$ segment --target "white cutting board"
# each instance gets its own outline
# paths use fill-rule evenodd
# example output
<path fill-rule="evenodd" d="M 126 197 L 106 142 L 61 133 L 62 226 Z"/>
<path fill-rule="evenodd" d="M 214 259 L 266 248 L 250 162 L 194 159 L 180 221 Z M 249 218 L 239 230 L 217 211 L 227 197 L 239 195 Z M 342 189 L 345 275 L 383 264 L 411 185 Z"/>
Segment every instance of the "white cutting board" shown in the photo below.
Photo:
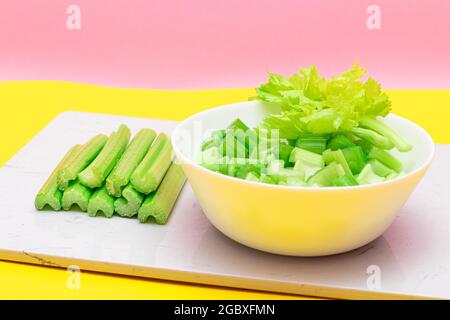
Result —
<path fill-rule="evenodd" d="M 185 185 L 167 225 L 141 224 L 136 220 L 117 217 L 110 219 L 100 217 L 92 218 L 81 212 L 36 212 L 33 204 L 35 194 L 69 147 L 101 132 L 109 134 L 124 122 L 135 133 L 139 128 L 148 127 L 169 133 L 177 123 L 168 121 L 86 113 L 66 112 L 57 117 L 0 170 L 0 259 L 11 260 L 61 267 L 76 265 L 82 269 L 147 277 L 326 297 L 355 298 L 421 297 L 450 298 L 450 145 L 438 145 L 435 159 L 430 169 L 393 224 L 383 236 L 364 247 L 345 254 L 316 258 L 300 258 L 279 256 L 261 252 L 240 245 L 220 233 L 206 220 L 189 185 Z"/>

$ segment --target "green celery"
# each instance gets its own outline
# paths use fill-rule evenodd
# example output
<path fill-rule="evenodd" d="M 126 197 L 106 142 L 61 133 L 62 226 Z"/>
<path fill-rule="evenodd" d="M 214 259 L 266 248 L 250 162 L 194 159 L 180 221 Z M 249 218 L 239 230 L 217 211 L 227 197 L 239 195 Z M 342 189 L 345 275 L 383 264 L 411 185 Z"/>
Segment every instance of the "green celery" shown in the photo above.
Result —
<path fill-rule="evenodd" d="M 259 180 L 258 176 L 256 176 L 253 172 L 249 172 L 245 177 L 245 180 L 257 182 L 259 182 Z"/>
<path fill-rule="evenodd" d="M 104 147 L 92 163 L 86 168 L 78 174 L 79 181 L 86 186 L 92 188 L 97 188 L 103 186 L 104 182 L 119 160 L 127 147 L 131 134 L 129 128 L 122 124 L 117 131 L 112 133 Z"/>
<path fill-rule="evenodd" d="M 361 172 L 366 163 L 365 155 L 362 148 L 359 146 L 354 146 L 356 147 L 352 147 L 346 148 L 341 150 L 353 174 L 357 174 Z"/>
<path fill-rule="evenodd" d="M 308 179 L 308 184 L 312 186 L 318 186 L 322 187 L 327 186 L 333 186 L 335 181 L 345 175 L 345 172 L 341 165 L 334 162 L 315 173 L 315 175 Z"/>
<path fill-rule="evenodd" d="M 131 175 L 146 155 L 152 143 L 156 137 L 156 133 L 151 129 L 142 129 L 137 133 L 113 170 L 106 180 L 106 187 L 110 195 L 117 197 L 121 196 L 123 188 L 129 183 Z"/>
<path fill-rule="evenodd" d="M 358 185 L 358 183 L 356 179 L 355 179 L 353 175 L 345 175 L 340 178 L 336 180 L 335 179 L 334 186 L 353 186 Z"/>
<path fill-rule="evenodd" d="M 376 132 L 372 130 L 363 128 L 355 128 L 351 130 L 353 134 L 362 139 L 366 140 L 372 144 L 373 145 L 382 149 L 388 149 L 386 150 L 392 149 L 394 145 L 393 145 L 392 141 Z"/>
<path fill-rule="evenodd" d="M 282 159 L 286 165 L 287 166 L 288 166 L 290 161 L 289 162 L 290 156 L 291 154 L 294 149 L 291 145 L 283 143 L 281 143 L 278 149 L 278 157 L 281 161 Z"/>
<path fill-rule="evenodd" d="M 332 150 L 344 149 L 345 148 L 355 146 L 355 144 L 351 139 L 346 136 L 342 134 L 337 134 L 339 135 L 335 135 L 333 138 L 332 137 L 328 143 L 327 147 Z"/>
<path fill-rule="evenodd" d="M 78 205 L 82 212 L 86 212 L 87 210 L 90 198 L 93 192 L 93 189 L 86 187 L 77 181 L 70 184 L 68 188 L 63 192 L 62 201 L 62 208 L 65 210 L 70 210 L 73 205 Z"/>
<path fill-rule="evenodd" d="M 375 159 L 381 162 L 381 163 L 397 172 L 399 172 L 402 170 L 403 166 L 402 162 L 386 151 L 375 147 L 373 147 L 369 153 L 368 158 L 371 159 Z"/>
<path fill-rule="evenodd" d="M 364 116 L 360 121 L 360 125 L 363 127 L 368 128 L 377 132 L 390 140 L 398 150 L 402 152 L 406 152 L 410 151 L 413 147 L 408 141 L 401 136 L 393 129 L 389 126 L 373 117 L 368 116 Z"/>
<path fill-rule="evenodd" d="M 160 133 L 150 148 L 147 154 L 131 176 L 131 182 L 134 188 L 141 193 L 148 194 L 157 189 L 172 161 L 172 148 L 170 140 L 164 133 Z"/>
<path fill-rule="evenodd" d="M 57 182 L 57 177 L 60 169 L 66 165 L 77 153 L 81 145 L 76 145 L 70 149 L 46 181 L 39 191 L 35 199 L 35 205 L 36 209 L 40 210 L 44 209 L 46 205 L 50 206 L 53 210 L 57 211 L 61 210 L 61 206 L 62 192 L 58 187 Z"/>
<path fill-rule="evenodd" d="M 376 174 L 380 176 L 385 177 L 389 176 L 390 174 L 394 172 L 393 170 L 383 164 L 379 161 L 375 159 L 372 159 L 367 162 L 372 165 L 371 166 L 373 170 Z"/>
<path fill-rule="evenodd" d="M 289 160 L 291 162 L 296 162 L 300 160 L 306 164 L 313 166 L 323 167 L 324 165 L 324 161 L 321 155 L 319 155 L 316 153 L 303 149 L 297 147 L 292 150 Z"/>
<path fill-rule="evenodd" d="M 90 216 L 94 217 L 101 211 L 107 218 L 111 218 L 113 216 L 115 208 L 114 205 L 115 198 L 108 193 L 106 187 L 103 187 L 96 190 L 89 200 L 87 211 Z"/>
<path fill-rule="evenodd" d="M 363 169 L 356 179 L 357 180 L 359 184 L 369 184 L 386 181 L 385 180 L 385 178 L 377 175 L 373 170 L 371 164 L 367 164 Z"/>
<path fill-rule="evenodd" d="M 328 135 L 314 134 L 302 134 L 297 140 L 296 146 L 299 148 L 313 152 L 318 154 L 322 154 L 322 152 L 326 150 L 329 137 Z"/>
<path fill-rule="evenodd" d="M 147 221 L 149 217 L 153 217 L 158 224 L 165 224 L 167 221 L 185 182 L 186 178 L 180 165 L 173 163 L 170 167 L 158 189 L 147 197 L 139 210 L 138 217 L 139 221 L 143 223 Z"/>
<path fill-rule="evenodd" d="M 239 140 L 235 135 L 229 132 L 228 132 L 225 137 L 225 138 L 222 142 L 221 149 L 222 147 L 222 154 L 225 156 L 232 158 L 246 158 L 248 157 L 248 153 L 247 148 L 246 148 L 244 143 L 240 141 Z"/>
<path fill-rule="evenodd" d="M 115 210 L 120 216 L 127 217 L 132 217 L 137 214 L 140 207 L 144 200 L 145 195 L 135 190 L 130 183 L 127 187 L 125 187 L 122 193 L 122 197 L 115 200 L 114 204 Z"/>
<path fill-rule="evenodd" d="M 348 176 L 352 176 L 353 174 L 350 168 L 342 150 L 340 149 L 332 151 L 328 149 L 324 152 L 322 156 L 325 162 L 325 163 L 329 164 L 330 163 L 335 162 L 341 165 Z"/>
<path fill-rule="evenodd" d="M 97 156 L 101 151 L 106 143 L 108 139 L 107 135 L 99 134 L 84 144 L 77 150 L 77 154 L 66 163 L 60 170 L 58 174 L 57 179 L 58 187 L 63 191 L 68 187 L 70 182 L 76 180 L 79 173 L 85 169 Z"/>

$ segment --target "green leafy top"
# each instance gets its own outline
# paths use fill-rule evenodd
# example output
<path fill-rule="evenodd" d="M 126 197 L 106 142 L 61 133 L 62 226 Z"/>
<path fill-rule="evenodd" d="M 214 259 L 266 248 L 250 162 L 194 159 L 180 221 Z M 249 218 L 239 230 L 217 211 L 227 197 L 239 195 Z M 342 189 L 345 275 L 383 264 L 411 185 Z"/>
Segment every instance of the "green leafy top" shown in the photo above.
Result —
<path fill-rule="evenodd" d="M 303 132 L 323 134 L 345 131 L 349 131 L 358 126 L 360 119 L 364 116 L 385 116 L 389 113 L 391 104 L 389 98 L 381 89 L 379 83 L 370 77 L 364 82 L 360 79 L 367 73 L 356 63 L 352 68 L 338 76 L 328 80 L 318 75 L 318 70 L 314 65 L 308 68 L 303 68 L 297 73 L 288 78 L 274 74 L 270 74 L 269 81 L 256 89 L 257 95 L 251 99 L 277 104 L 282 109 L 281 113 L 272 115 L 265 119 L 261 127 L 268 129 L 280 129 L 280 137 L 291 139 L 297 138 Z"/>

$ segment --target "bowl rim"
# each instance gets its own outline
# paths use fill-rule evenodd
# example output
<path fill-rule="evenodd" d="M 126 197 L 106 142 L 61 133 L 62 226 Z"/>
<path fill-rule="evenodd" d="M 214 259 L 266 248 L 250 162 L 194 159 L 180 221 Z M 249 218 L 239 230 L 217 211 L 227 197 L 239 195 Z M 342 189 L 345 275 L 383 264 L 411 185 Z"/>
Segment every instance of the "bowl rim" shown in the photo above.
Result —
<path fill-rule="evenodd" d="M 171 138 L 172 147 L 177 157 L 181 157 L 180 162 L 191 165 L 207 174 L 233 182 L 233 181 L 253 186 L 265 188 L 271 188 L 291 190 L 314 191 L 323 191 L 356 190 L 370 188 L 375 188 L 405 180 L 427 168 L 431 163 L 435 154 L 435 143 L 430 134 L 423 128 L 414 122 L 406 118 L 390 112 L 388 115 L 407 123 L 422 133 L 431 147 L 431 151 L 426 160 L 417 168 L 408 173 L 390 180 L 368 184 L 352 186 L 327 186 L 323 187 L 315 186 L 291 186 L 252 181 L 230 176 L 204 168 L 193 160 L 183 154 L 179 149 L 174 140 L 177 130 L 188 123 L 197 120 L 207 113 L 240 105 L 249 103 L 249 105 L 258 101 L 242 101 L 235 103 L 213 107 L 194 114 L 178 123 L 172 133 Z"/>

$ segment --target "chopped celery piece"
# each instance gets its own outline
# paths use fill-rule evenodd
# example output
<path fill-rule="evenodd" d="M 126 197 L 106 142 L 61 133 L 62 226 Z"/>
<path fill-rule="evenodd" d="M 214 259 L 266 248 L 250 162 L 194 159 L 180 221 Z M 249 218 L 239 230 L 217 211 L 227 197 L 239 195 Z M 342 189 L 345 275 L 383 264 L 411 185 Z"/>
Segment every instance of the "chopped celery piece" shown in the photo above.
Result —
<path fill-rule="evenodd" d="M 319 171 L 313 176 L 308 180 L 308 184 L 312 186 L 333 186 L 335 181 L 345 175 L 345 172 L 341 165 L 334 162 Z"/>
<path fill-rule="evenodd" d="M 272 160 L 269 165 L 268 168 L 268 173 L 271 174 L 276 174 L 280 172 L 284 167 L 284 161 L 282 160 Z"/>
<path fill-rule="evenodd" d="M 353 186 L 358 185 L 358 184 L 357 180 L 352 176 L 354 175 L 345 175 L 335 181 L 334 184 L 336 186 Z"/>
<path fill-rule="evenodd" d="M 353 130 L 352 128 L 352 133 L 356 136 L 369 142 L 373 145 L 378 147 L 382 149 L 392 149 L 394 145 L 393 144 L 389 139 L 372 130 L 363 128 L 354 128 Z"/>
<path fill-rule="evenodd" d="M 129 128 L 122 124 L 117 131 L 112 133 L 104 147 L 95 159 L 90 163 L 88 167 L 78 174 L 78 178 L 81 183 L 88 187 L 93 188 L 101 187 L 107 177 L 113 169 L 123 154 L 128 144 L 131 134 Z"/>
<path fill-rule="evenodd" d="M 358 174 L 362 170 L 365 165 L 366 161 L 365 160 L 365 156 L 363 150 L 360 146 L 354 146 L 356 147 L 352 147 L 346 148 L 341 150 L 353 174 Z"/>
<path fill-rule="evenodd" d="M 244 143 L 240 141 L 236 138 L 236 136 L 231 133 L 227 133 L 224 140 L 223 140 L 221 145 L 222 149 L 222 154 L 225 156 L 233 158 L 244 158 L 248 157 L 248 153 Z"/>
<path fill-rule="evenodd" d="M 140 207 L 143 201 L 144 201 L 145 195 L 135 190 L 130 183 L 127 187 L 125 187 L 122 193 L 122 197 L 115 200 L 114 204 L 115 210 L 120 216 L 127 217 L 132 217 L 137 214 Z"/>
<path fill-rule="evenodd" d="M 394 171 L 391 173 L 387 176 L 386 175 L 386 180 L 390 180 L 401 176 L 403 174 L 399 173 L 398 173 Z"/>
<path fill-rule="evenodd" d="M 377 132 L 385 137 L 390 140 L 397 149 L 402 152 L 406 152 L 410 151 L 413 147 L 408 141 L 401 136 L 393 129 L 389 126 L 373 117 L 368 116 L 364 116 L 360 121 L 360 125 L 363 127 L 368 128 Z"/>
<path fill-rule="evenodd" d="M 294 167 L 294 171 L 299 172 L 305 181 L 306 180 L 313 175 L 318 171 L 324 167 L 324 161 L 322 156 L 310 151 L 301 149 L 296 147 L 291 153 L 290 157 L 290 161 L 295 163 Z"/>
<path fill-rule="evenodd" d="M 297 160 L 295 163 L 293 170 L 299 173 L 302 178 L 303 176 L 303 180 L 307 180 L 317 172 L 323 168 L 323 166 L 320 166 L 312 165 L 308 163 L 301 160 Z"/>
<path fill-rule="evenodd" d="M 339 150 L 330 151 L 332 150 L 327 150 L 324 152 L 322 157 L 327 164 L 334 162 L 335 162 L 341 165 L 348 176 L 352 176 L 353 174 L 350 168 L 342 150 L 338 149 Z"/>
<path fill-rule="evenodd" d="M 359 139 L 355 141 L 355 143 L 356 145 L 361 147 L 365 155 L 367 155 L 373 147 L 373 145 L 367 141 L 363 139 Z"/>
<path fill-rule="evenodd" d="M 331 139 L 328 143 L 327 147 L 332 150 L 344 149 L 345 148 L 355 146 L 355 144 L 351 139 L 346 136 L 342 134 L 338 134 L 332 138 Z"/>
<path fill-rule="evenodd" d="M 390 174 L 394 172 L 393 170 L 383 164 L 379 161 L 375 159 L 371 159 L 368 163 L 372 165 L 371 166 L 373 170 L 376 174 L 380 176 L 385 177 L 389 176 Z"/>
<path fill-rule="evenodd" d="M 294 149 L 291 145 L 283 143 L 279 145 L 278 152 L 278 157 L 279 159 L 284 161 L 285 165 L 288 166 L 290 157 L 291 154 Z"/>
<path fill-rule="evenodd" d="M 227 128 L 227 129 L 236 130 L 241 130 L 245 132 L 248 130 L 249 130 L 249 128 L 243 121 L 238 118 L 232 122 Z"/>
<path fill-rule="evenodd" d="M 139 221 L 143 223 L 147 221 L 149 217 L 153 217 L 158 224 L 165 224 L 167 221 L 185 182 L 186 178 L 180 165 L 173 163 L 168 170 L 161 184 L 158 189 L 147 197 L 139 210 L 138 217 Z"/>
<path fill-rule="evenodd" d="M 251 173 L 257 176 L 259 176 L 264 165 L 256 163 L 254 165 L 253 163 L 249 163 L 247 164 L 237 165 L 236 169 L 235 176 L 242 179 L 245 179 L 248 174 Z"/>
<path fill-rule="evenodd" d="M 251 181 L 258 182 L 259 180 L 258 176 L 256 176 L 253 172 L 249 172 L 246 176 L 245 179 L 249 181 Z"/>
<path fill-rule="evenodd" d="M 106 180 L 106 187 L 109 194 L 116 197 L 120 197 L 124 188 L 128 185 L 132 174 L 147 153 L 152 143 L 156 137 L 156 133 L 151 129 L 141 129 L 135 136 L 123 154 L 116 166 Z"/>
<path fill-rule="evenodd" d="M 93 189 L 86 187 L 77 181 L 70 184 L 68 188 L 63 192 L 62 201 L 62 208 L 65 210 L 70 210 L 73 205 L 78 205 L 82 212 L 86 212 L 87 210 L 90 198 L 93 192 Z"/>
<path fill-rule="evenodd" d="M 296 147 L 291 153 L 289 161 L 292 162 L 296 162 L 300 160 L 304 163 L 312 166 L 323 167 L 324 165 L 324 161 L 321 155 L 319 155 L 313 152 Z"/>
<path fill-rule="evenodd" d="M 328 135 L 312 134 L 302 134 L 297 140 L 296 146 L 299 148 L 313 152 L 318 154 L 322 154 L 322 152 L 326 150 L 329 137 Z"/>
<path fill-rule="evenodd" d="M 57 182 L 57 176 L 61 168 L 65 166 L 67 162 L 71 160 L 77 152 L 80 145 L 76 145 L 69 150 L 55 169 L 46 181 L 39 191 L 35 199 L 35 205 L 36 209 L 40 210 L 44 209 L 46 205 L 50 206 L 53 210 L 57 211 L 61 210 L 61 206 L 62 192 L 58 187 Z"/>
<path fill-rule="evenodd" d="M 113 216 L 115 208 L 114 206 L 115 198 L 108 193 L 106 187 L 103 187 L 96 190 L 89 200 L 87 211 L 90 216 L 96 216 L 101 211 L 107 218 L 111 218 Z"/>
<path fill-rule="evenodd" d="M 371 159 L 375 159 L 381 162 L 381 163 L 397 172 L 399 172 L 402 170 L 403 166 L 402 162 L 386 151 L 375 147 L 373 147 L 369 153 L 368 158 Z"/>
<path fill-rule="evenodd" d="M 385 178 L 377 175 L 373 170 L 371 164 L 367 164 L 356 178 L 359 184 L 370 184 L 385 181 Z"/>
<path fill-rule="evenodd" d="M 70 182 L 76 180 L 79 173 L 85 169 L 97 156 L 101 151 L 106 143 L 108 139 L 107 135 L 99 134 L 77 149 L 77 154 L 68 161 L 60 170 L 58 174 L 57 179 L 58 187 L 63 191 L 68 187 Z"/>
<path fill-rule="evenodd" d="M 285 181 L 287 186 L 307 186 L 307 183 L 301 177 L 297 177 L 294 176 L 290 177 L 286 177 Z"/>
<path fill-rule="evenodd" d="M 131 176 L 131 182 L 134 188 L 138 191 L 147 194 L 157 189 L 172 161 L 172 148 L 170 140 L 164 133 L 160 133 L 150 148 L 147 154 Z"/>
<path fill-rule="evenodd" d="M 262 174 L 260 178 L 260 182 L 270 184 L 277 184 L 277 179 L 274 177 L 272 177 L 266 174 Z"/>

